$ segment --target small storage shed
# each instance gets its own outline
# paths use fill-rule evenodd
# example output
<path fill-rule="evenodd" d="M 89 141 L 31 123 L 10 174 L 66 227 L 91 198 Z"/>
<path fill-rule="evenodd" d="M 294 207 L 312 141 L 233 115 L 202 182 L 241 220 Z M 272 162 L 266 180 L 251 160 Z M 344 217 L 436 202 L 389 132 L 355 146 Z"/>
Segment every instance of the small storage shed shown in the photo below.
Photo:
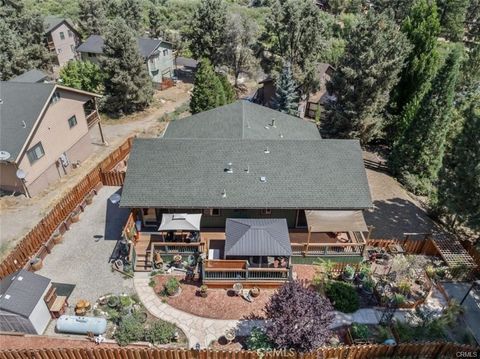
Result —
<path fill-rule="evenodd" d="M 4 278 L 0 283 L 0 331 L 10 332 L 11 331 L 32 334 L 42 334 L 48 325 L 51 318 L 50 312 L 44 299 L 51 286 L 51 281 L 47 278 L 23 269 Z"/>

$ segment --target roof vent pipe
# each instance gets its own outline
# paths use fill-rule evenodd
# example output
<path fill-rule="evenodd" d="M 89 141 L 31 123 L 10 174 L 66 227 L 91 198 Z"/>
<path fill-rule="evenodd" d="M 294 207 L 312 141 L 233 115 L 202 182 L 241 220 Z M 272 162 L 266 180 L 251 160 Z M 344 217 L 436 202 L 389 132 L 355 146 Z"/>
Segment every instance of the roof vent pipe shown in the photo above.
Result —
<path fill-rule="evenodd" d="M 277 120 L 273 119 L 272 120 L 271 126 L 274 128 L 276 128 L 276 121 Z"/>
<path fill-rule="evenodd" d="M 269 154 L 270 152 L 269 148 L 268 147 L 267 145 L 264 151 L 265 154 Z"/>
<path fill-rule="evenodd" d="M 227 165 L 227 168 L 224 169 L 224 172 L 229 173 L 233 173 L 233 169 L 232 164 L 230 161 Z"/>
<path fill-rule="evenodd" d="M 222 196 L 224 198 L 226 198 L 227 197 L 226 190 L 227 189 L 223 189 Z"/>
<path fill-rule="evenodd" d="M 24 121 L 22 121 L 22 127 L 25 128 L 26 128 L 26 122 Z"/>
<path fill-rule="evenodd" d="M 250 173 L 249 169 L 249 165 L 248 164 L 245 170 L 246 173 Z"/>

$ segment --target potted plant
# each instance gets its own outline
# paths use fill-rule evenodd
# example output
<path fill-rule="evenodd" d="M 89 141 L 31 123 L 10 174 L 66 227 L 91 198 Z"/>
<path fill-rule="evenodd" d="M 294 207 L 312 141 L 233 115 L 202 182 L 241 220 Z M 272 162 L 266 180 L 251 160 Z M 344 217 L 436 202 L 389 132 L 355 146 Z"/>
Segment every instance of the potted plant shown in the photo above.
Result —
<path fill-rule="evenodd" d="M 199 294 L 201 297 L 206 298 L 208 294 L 208 286 L 206 285 L 201 285 L 200 289 Z"/>
<path fill-rule="evenodd" d="M 396 293 L 393 298 L 393 299 L 398 306 L 401 306 L 405 304 L 406 303 L 406 299 L 404 295 Z"/>
<path fill-rule="evenodd" d="M 81 210 L 78 208 L 71 213 L 70 218 L 71 222 L 74 223 L 78 222 L 80 218 L 80 216 Z"/>
<path fill-rule="evenodd" d="M 360 269 L 357 275 L 357 279 L 362 283 L 366 281 L 369 277 L 371 272 L 371 270 L 370 266 L 366 263 L 362 263 L 360 266 Z"/>
<path fill-rule="evenodd" d="M 254 287 L 250 289 L 250 295 L 253 297 L 258 297 L 260 294 L 260 288 L 256 287 Z"/>
<path fill-rule="evenodd" d="M 349 282 L 353 281 L 355 273 L 355 269 L 352 266 L 348 265 L 344 268 L 342 276 L 345 281 Z"/>
<path fill-rule="evenodd" d="M 401 281 L 400 282 L 397 287 L 398 291 L 403 295 L 407 295 L 411 290 L 411 285 L 409 281 L 405 279 Z"/>
<path fill-rule="evenodd" d="M 182 256 L 178 254 L 177 254 L 173 256 L 173 262 L 175 263 L 173 263 L 175 267 L 180 268 L 182 264 Z"/>
<path fill-rule="evenodd" d="M 120 303 L 120 299 L 117 296 L 113 295 L 108 298 L 107 304 L 110 308 L 114 308 L 118 307 Z"/>
<path fill-rule="evenodd" d="M 63 234 L 58 230 L 56 230 L 52 235 L 52 237 L 54 244 L 58 244 L 62 242 L 63 236 Z"/>
<path fill-rule="evenodd" d="M 39 257 L 33 257 L 29 262 L 33 271 L 37 271 L 41 269 L 43 266 L 43 262 L 41 258 Z"/>
<path fill-rule="evenodd" d="M 85 199 L 86 204 L 88 205 L 92 204 L 94 195 L 92 192 L 88 194 Z"/>
<path fill-rule="evenodd" d="M 374 283 L 372 279 L 370 278 L 369 278 L 363 282 L 362 285 L 362 289 L 365 293 L 369 295 L 373 294 L 374 288 Z"/>
<path fill-rule="evenodd" d="M 180 288 L 180 284 L 177 278 L 173 277 L 168 279 L 164 286 L 165 291 L 169 296 L 173 296 L 179 293 Z"/>

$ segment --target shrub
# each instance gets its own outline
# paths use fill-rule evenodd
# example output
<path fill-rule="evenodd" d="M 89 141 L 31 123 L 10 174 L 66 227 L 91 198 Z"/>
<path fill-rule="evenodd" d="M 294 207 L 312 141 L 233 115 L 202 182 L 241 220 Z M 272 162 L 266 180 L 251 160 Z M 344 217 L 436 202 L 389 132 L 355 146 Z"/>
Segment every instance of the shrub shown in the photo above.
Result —
<path fill-rule="evenodd" d="M 115 334 L 115 339 L 120 346 L 125 346 L 132 342 L 136 341 L 140 341 L 144 339 L 145 333 L 143 325 L 138 318 L 130 315 L 123 318 L 122 319 Z"/>
<path fill-rule="evenodd" d="M 353 323 L 351 327 L 351 332 L 354 339 L 358 339 L 367 340 L 370 336 L 370 330 L 368 326 L 369 325 L 363 324 Z"/>
<path fill-rule="evenodd" d="M 177 293 L 180 287 L 180 284 L 177 278 L 173 277 L 172 277 L 168 279 L 164 286 L 164 288 L 167 294 L 169 295 L 173 295 Z"/>
<path fill-rule="evenodd" d="M 326 290 L 326 294 L 332 303 L 335 309 L 343 312 L 348 313 L 355 312 L 359 307 L 359 299 L 358 294 L 354 286 L 348 283 L 337 281 L 332 281 L 327 283 Z"/>
<path fill-rule="evenodd" d="M 266 319 L 269 323 L 266 332 L 267 336 L 276 348 L 285 349 L 293 349 L 299 352 L 307 352 L 315 349 L 325 344 L 327 340 L 332 336 L 329 327 L 333 321 L 334 317 L 333 309 L 330 302 L 315 291 L 307 288 L 297 281 L 293 281 L 285 284 L 271 297 L 265 308 Z"/>
<path fill-rule="evenodd" d="M 266 351 L 273 350 L 273 345 L 271 341 L 269 339 L 266 333 L 261 329 L 260 328 L 254 327 L 251 331 L 250 335 L 247 339 L 246 345 L 249 350 L 262 350 Z"/>
<path fill-rule="evenodd" d="M 170 342 L 174 338 L 176 330 L 175 325 L 162 320 L 156 320 L 152 325 L 147 331 L 145 336 L 147 341 L 153 344 L 166 344 Z"/>

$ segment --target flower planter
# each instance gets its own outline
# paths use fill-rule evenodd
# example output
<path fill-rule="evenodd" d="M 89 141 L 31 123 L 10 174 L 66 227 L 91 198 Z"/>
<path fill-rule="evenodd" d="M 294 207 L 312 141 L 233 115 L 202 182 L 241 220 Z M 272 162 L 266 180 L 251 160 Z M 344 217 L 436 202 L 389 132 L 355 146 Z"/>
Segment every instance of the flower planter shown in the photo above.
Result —
<path fill-rule="evenodd" d="M 255 298 L 256 296 L 257 298 L 260 294 L 260 289 L 257 287 L 253 287 L 255 288 L 250 289 L 250 295 Z"/>
<path fill-rule="evenodd" d="M 63 238 L 63 234 L 59 231 L 55 231 L 52 236 L 52 237 L 54 244 L 58 244 L 62 242 Z"/>
<path fill-rule="evenodd" d="M 91 193 L 85 198 L 85 202 L 88 206 L 89 205 L 93 203 L 93 197 L 94 197 L 93 193 Z"/>
<path fill-rule="evenodd" d="M 80 219 L 80 210 L 75 210 L 75 212 L 74 210 L 70 216 L 70 219 L 72 223 L 75 223 L 79 221 Z"/>
<path fill-rule="evenodd" d="M 40 258 L 37 257 L 30 260 L 31 269 L 34 271 L 36 271 L 40 270 L 43 266 L 43 262 L 41 258 Z"/>

